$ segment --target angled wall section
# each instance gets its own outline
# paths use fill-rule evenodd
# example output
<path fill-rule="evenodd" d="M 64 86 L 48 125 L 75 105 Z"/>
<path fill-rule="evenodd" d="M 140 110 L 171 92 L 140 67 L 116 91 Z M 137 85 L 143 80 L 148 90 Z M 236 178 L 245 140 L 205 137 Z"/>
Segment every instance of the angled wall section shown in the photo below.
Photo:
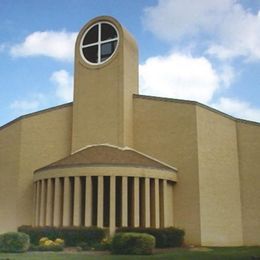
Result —
<path fill-rule="evenodd" d="M 19 158 L 20 158 L 21 122 L 17 121 L 4 127 L 0 128 L 0 233 L 10 231 L 15 231 L 17 223 L 16 219 L 17 215 L 17 207 L 18 203 L 17 199 L 18 195 L 18 185 L 19 167 L 20 163 Z"/>
<path fill-rule="evenodd" d="M 33 172 L 36 169 L 66 156 L 70 153 L 71 145 L 71 104 L 69 104 L 27 115 L 16 120 L 5 126 L 0 129 L 0 203 L 1 207 L 0 214 L 0 232 L 14 230 L 21 225 L 28 225 L 32 224 L 33 200 Z"/>
<path fill-rule="evenodd" d="M 237 124 L 239 154 L 240 181 L 242 208 L 243 231 L 244 243 L 246 245 L 260 245 L 260 124 L 243 121 L 239 121 Z"/>
<path fill-rule="evenodd" d="M 24 118 L 21 123 L 21 142 L 20 165 L 18 199 L 19 204 L 18 211 L 18 225 L 27 224 L 32 224 L 33 200 L 33 186 L 32 179 L 34 170 L 52 162 L 58 159 L 62 158 L 70 153 L 71 145 L 71 105 L 56 108 L 28 117 Z"/>
<path fill-rule="evenodd" d="M 199 178 L 200 200 L 201 226 L 201 241 L 202 245 L 211 246 L 240 246 L 243 244 L 242 233 L 241 210 L 240 189 L 237 144 L 236 122 L 231 117 L 227 117 L 218 112 L 212 111 L 197 104 L 198 149 L 199 155 Z"/>

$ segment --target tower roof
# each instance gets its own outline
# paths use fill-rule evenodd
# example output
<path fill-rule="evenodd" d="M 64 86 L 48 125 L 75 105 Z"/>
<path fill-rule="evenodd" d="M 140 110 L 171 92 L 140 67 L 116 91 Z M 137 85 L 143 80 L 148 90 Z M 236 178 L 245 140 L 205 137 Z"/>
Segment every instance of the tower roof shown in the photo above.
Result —
<path fill-rule="evenodd" d="M 85 147 L 73 153 L 69 156 L 48 165 L 35 171 L 36 172 L 47 169 L 54 168 L 59 168 L 77 166 L 91 166 L 95 165 L 126 166 L 156 168 L 173 171 L 177 171 L 177 169 L 160 161 L 149 156 L 127 147 L 123 148 L 118 147 L 107 144 L 100 144 L 98 145 L 93 145 Z"/>

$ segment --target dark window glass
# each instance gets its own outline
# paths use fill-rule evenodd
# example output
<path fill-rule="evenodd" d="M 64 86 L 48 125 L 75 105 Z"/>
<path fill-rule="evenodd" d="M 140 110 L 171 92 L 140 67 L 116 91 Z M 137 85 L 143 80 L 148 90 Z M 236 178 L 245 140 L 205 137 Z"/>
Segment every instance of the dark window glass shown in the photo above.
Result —
<path fill-rule="evenodd" d="M 83 45 L 85 45 L 97 42 L 98 40 L 98 25 L 96 25 L 90 29 L 85 36 L 83 43 Z"/>
<path fill-rule="evenodd" d="M 113 39 L 117 37 L 117 33 L 115 29 L 110 25 L 105 23 L 104 23 L 102 24 L 101 25 L 101 39 L 102 41 L 110 39 Z"/>
<path fill-rule="evenodd" d="M 102 44 L 101 45 L 101 62 L 104 61 L 112 55 L 116 47 L 117 43 L 117 41 L 113 41 L 111 42 L 106 43 Z"/>
<path fill-rule="evenodd" d="M 86 59 L 90 62 L 93 63 L 97 63 L 98 61 L 98 45 L 93 45 L 95 46 L 87 47 L 83 48 L 83 54 Z"/>

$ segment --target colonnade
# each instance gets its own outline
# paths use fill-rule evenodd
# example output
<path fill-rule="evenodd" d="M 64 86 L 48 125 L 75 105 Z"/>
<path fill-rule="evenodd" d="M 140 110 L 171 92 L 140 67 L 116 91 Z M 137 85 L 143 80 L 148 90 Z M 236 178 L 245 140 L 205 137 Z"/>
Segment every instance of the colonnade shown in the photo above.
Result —
<path fill-rule="evenodd" d="M 112 232 L 118 227 L 125 227 L 129 226 L 136 227 L 165 227 L 169 226 L 168 219 L 168 203 L 172 204 L 172 197 L 168 195 L 168 189 L 172 188 L 166 183 L 171 181 L 165 179 L 119 176 L 75 176 L 71 177 L 58 177 L 38 180 L 34 182 L 34 226 L 88 226 L 109 227 Z"/>

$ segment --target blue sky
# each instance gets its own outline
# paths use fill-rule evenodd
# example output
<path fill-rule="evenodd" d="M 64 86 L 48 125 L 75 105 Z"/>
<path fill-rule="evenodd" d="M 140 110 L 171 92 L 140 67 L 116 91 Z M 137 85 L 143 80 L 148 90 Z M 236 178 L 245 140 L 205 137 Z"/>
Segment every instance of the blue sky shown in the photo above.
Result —
<path fill-rule="evenodd" d="M 21 115 L 68 102 L 72 100 L 74 43 L 77 33 L 86 22 L 99 15 L 109 15 L 114 17 L 134 35 L 139 47 L 139 81 L 141 94 L 152 95 L 191 100 L 195 100 L 237 117 L 260 122 L 260 0 L 165 0 L 135 0 L 131 1 L 113 0 L 46 0 L 42 1 L 24 0 L 0 0 L 0 126 Z"/>

